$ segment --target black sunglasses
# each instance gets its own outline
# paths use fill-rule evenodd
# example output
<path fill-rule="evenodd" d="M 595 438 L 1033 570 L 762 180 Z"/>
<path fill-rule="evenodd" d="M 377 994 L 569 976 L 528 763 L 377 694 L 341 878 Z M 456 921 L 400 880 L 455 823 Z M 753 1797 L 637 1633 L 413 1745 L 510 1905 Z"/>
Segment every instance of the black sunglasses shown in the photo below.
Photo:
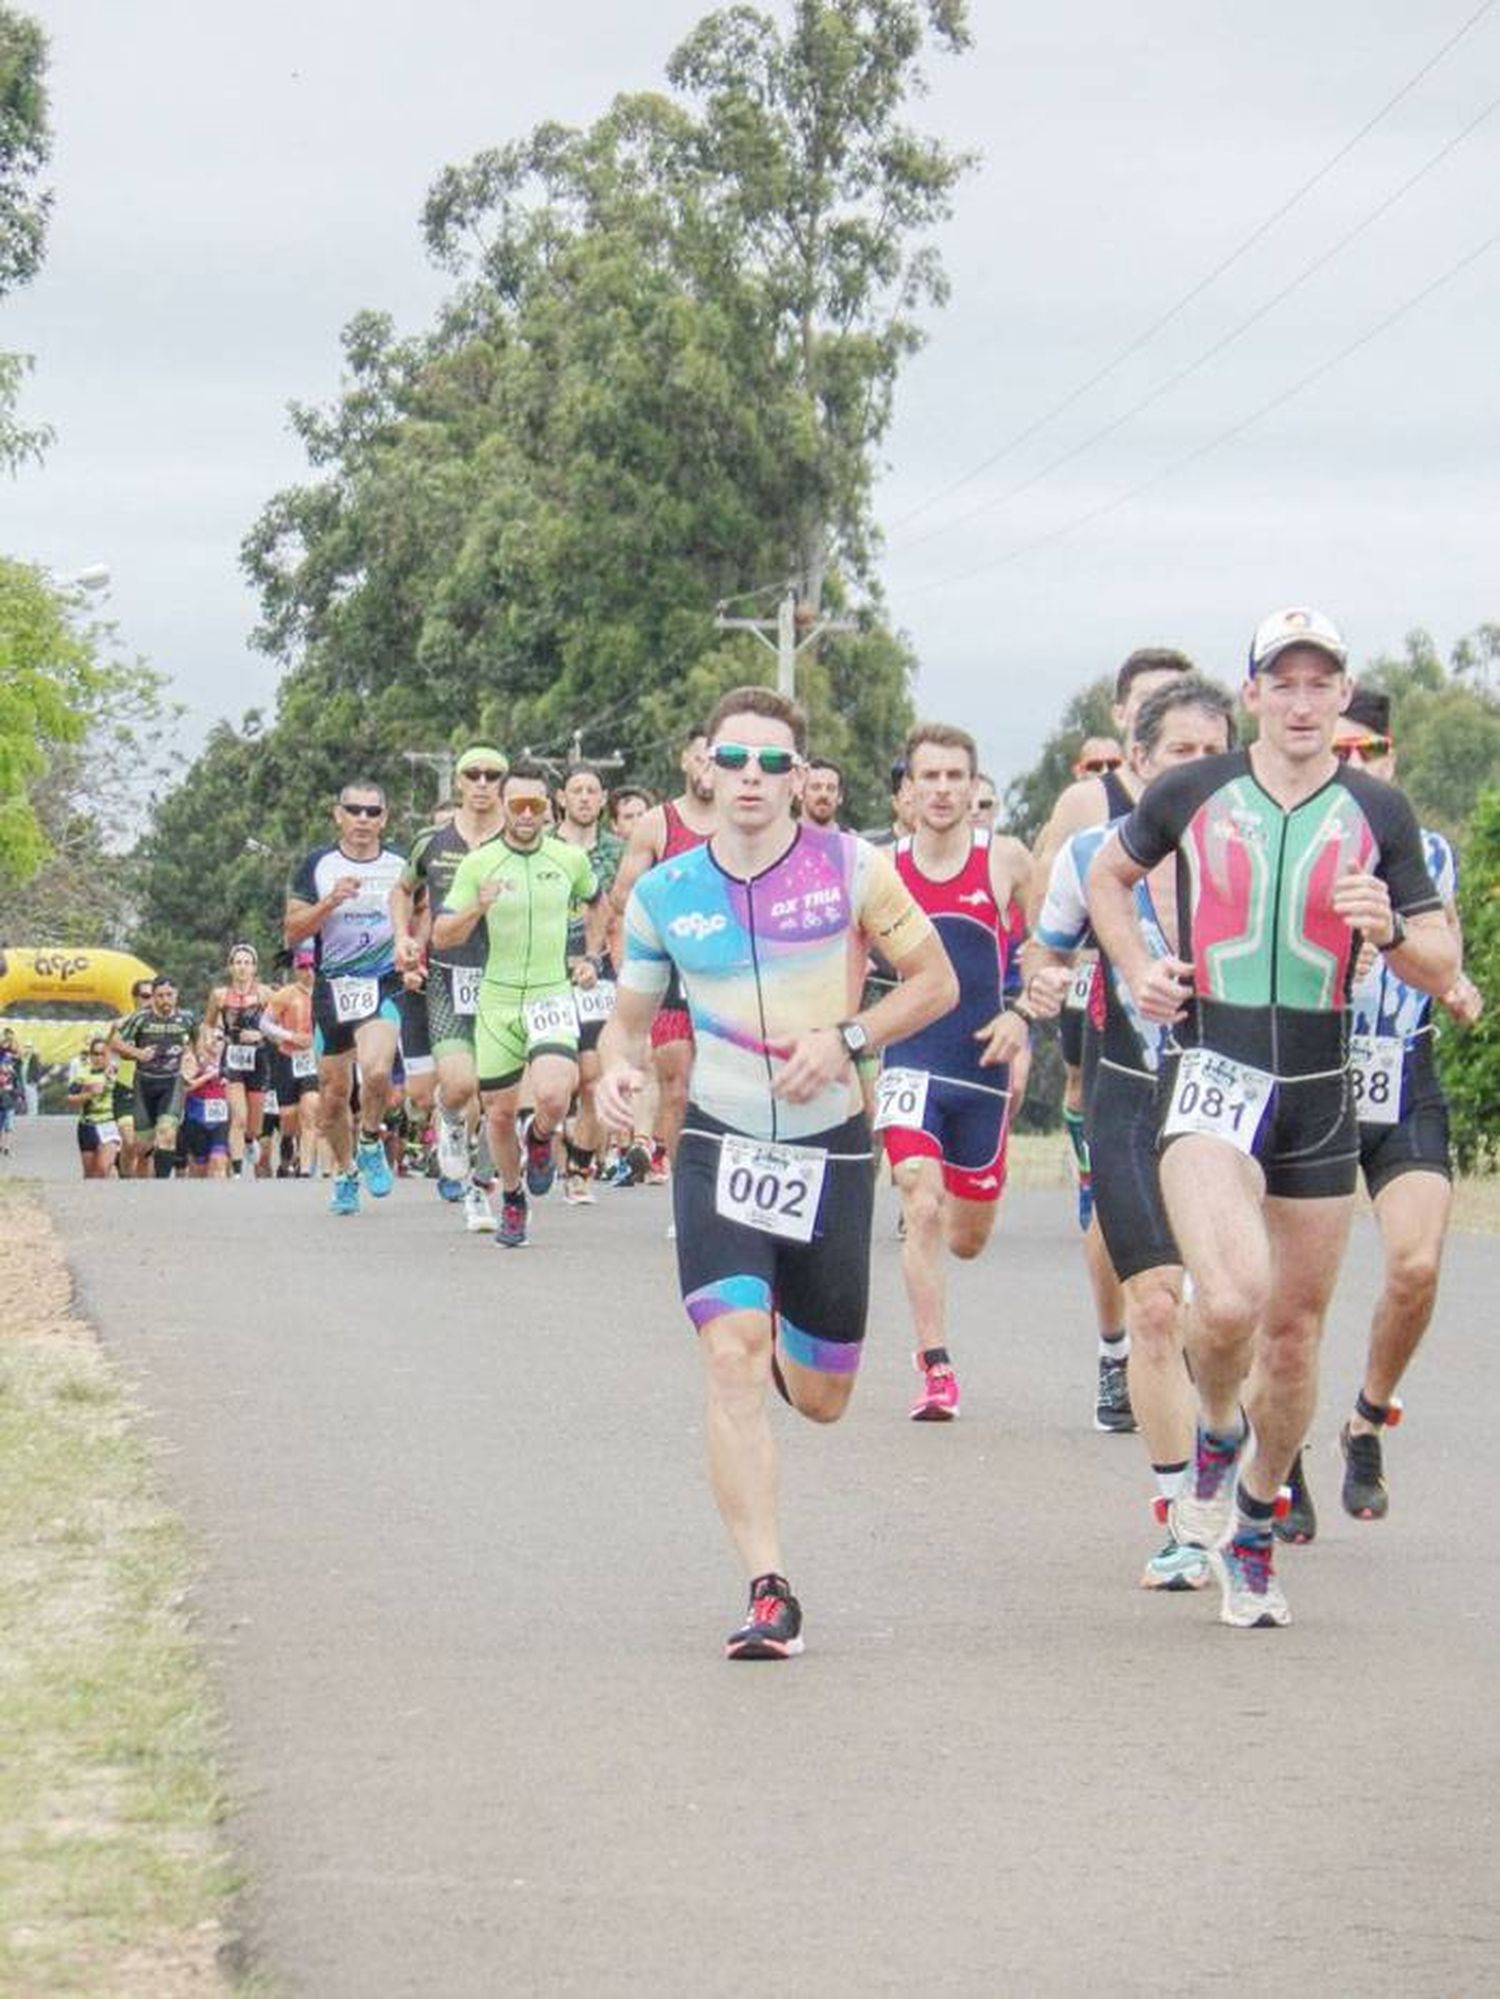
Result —
<path fill-rule="evenodd" d="M 494 784 L 500 783 L 506 774 L 504 770 L 476 767 L 466 767 L 459 772 L 460 776 L 473 780 Z"/>
<path fill-rule="evenodd" d="M 753 757 L 764 774 L 770 776 L 781 776 L 790 773 L 799 761 L 796 752 L 788 747 L 764 746 L 754 749 L 741 744 L 723 743 L 714 746 L 709 753 L 711 761 L 720 769 L 733 772 L 744 770 Z"/>
<path fill-rule="evenodd" d="M 340 809 L 352 816 L 373 819 L 378 819 L 385 815 L 385 805 L 375 804 L 353 804 L 339 800 Z"/>

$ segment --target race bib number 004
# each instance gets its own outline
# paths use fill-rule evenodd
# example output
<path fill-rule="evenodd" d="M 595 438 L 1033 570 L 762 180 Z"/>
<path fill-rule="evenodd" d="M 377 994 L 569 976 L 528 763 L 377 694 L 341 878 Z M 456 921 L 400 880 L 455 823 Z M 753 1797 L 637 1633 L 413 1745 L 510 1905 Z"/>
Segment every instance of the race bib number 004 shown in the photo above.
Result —
<path fill-rule="evenodd" d="M 1399 1037 L 1352 1035 L 1350 1039 L 1351 1080 L 1358 1122 L 1366 1124 L 1395 1125 L 1400 1117 L 1404 1043 Z"/>
<path fill-rule="evenodd" d="M 578 1024 L 582 1027 L 598 1022 L 608 1022 L 615 1009 L 617 990 L 615 982 L 600 980 L 590 987 L 575 986 L 574 994 Z"/>
<path fill-rule="evenodd" d="M 920 1130 L 923 1125 L 930 1077 L 927 1072 L 895 1067 L 881 1070 L 876 1082 L 876 1111 L 873 1128 L 878 1131 L 890 1128 Z"/>
<path fill-rule="evenodd" d="M 460 1017 L 473 1017 L 477 1012 L 479 996 L 483 973 L 481 967 L 455 967 L 450 970 L 453 1011 Z"/>
<path fill-rule="evenodd" d="M 529 1045 L 560 1036 L 571 1040 L 576 1031 L 577 1021 L 571 990 L 546 998 L 535 999 L 526 1004 L 523 1011 Z"/>
<path fill-rule="evenodd" d="M 808 1243 L 812 1238 L 827 1168 L 827 1153 L 818 1148 L 782 1146 L 726 1134 L 722 1139 L 716 1198 L 717 1212 L 726 1219 L 793 1242 Z"/>
<path fill-rule="evenodd" d="M 1182 1053 L 1162 1136 L 1201 1134 L 1221 1138 L 1249 1156 L 1274 1089 L 1274 1076 L 1206 1049 L 1197 1048 Z"/>
<path fill-rule="evenodd" d="M 254 1045 L 232 1044 L 225 1049 L 225 1067 L 229 1073 L 247 1073 L 253 1071 L 256 1065 L 258 1050 Z"/>
<path fill-rule="evenodd" d="M 345 977 L 332 979 L 330 983 L 336 1020 L 343 1024 L 361 1022 L 375 1015 L 379 1004 L 378 979 Z"/>

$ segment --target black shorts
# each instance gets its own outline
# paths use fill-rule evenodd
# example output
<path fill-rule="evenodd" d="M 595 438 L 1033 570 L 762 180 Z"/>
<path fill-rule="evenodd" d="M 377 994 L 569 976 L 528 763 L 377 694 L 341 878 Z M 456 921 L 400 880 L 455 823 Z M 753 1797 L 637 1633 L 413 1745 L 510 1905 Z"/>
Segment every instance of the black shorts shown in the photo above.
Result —
<path fill-rule="evenodd" d="M 836 1128 L 795 1143 L 824 1148 L 830 1153 L 811 1242 L 792 1242 L 719 1214 L 716 1195 L 721 1156 L 720 1135 L 730 1129 L 690 1103 L 675 1158 L 672 1182 L 680 1283 L 688 1315 L 698 1330 L 730 1311 L 753 1310 L 776 1314 L 778 1350 L 793 1363 L 830 1375 L 852 1374 L 858 1368 L 867 1315 L 874 1179 L 869 1128 L 862 1113 Z"/>
<path fill-rule="evenodd" d="M 392 969 L 377 980 L 377 1002 L 375 1010 L 358 1021 L 339 1021 L 332 982 L 320 974 L 316 979 L 313 991 L 314 1042 L 319 1055 L 340 1056 L 353 1052 L 357 1030 L 377 1019 L 399 1030 L 402 1024 L 401 997 L 405 989 L 401 975 Z"/>
<path fill-rule="evenodd" d="M 1342 1012 L 1302 1012 L 1287 1008 L 1249 1008 L 1199 1000 L 1194 1043 L 1271 1074 L 1276 1080 L 1249 1151 L 1264 1173 L 1266 1194 L 1281 1198 L 1310 1199 L 1351 1195 L 1357 1186 L 1360 1146 L 1348 1061 L 1346 1019 Z M 1158 1103 L 1164 1119 L 1176 1079 L 1182 1048 L 1174 1046 L 1164 1059 L 1158 1085 Z M 1176 1139 L 1163 1138 L 1163 1149 Z"/>
<path fill-rule="evenodd" d="M 1160 1118 L 1154 1076 L 1098 1061 L 1087 1101 L 1087 1125 L 1095 1211 L 1113 1267 L 1122 1282 L 1149 1270 L 1180 1265 L 1181 1257 L 1170 1227 L 1160 1189 L 1157 1135 Z"/>
<path fill-rule="evenodd" d="M 434 1066 L 433 1047 L 429 1032 L 427 998 L 424 990 L 410 990 L 403 986 L 399 997 L 401 1056 L 407 1075 L 418 1075 L 431 1070 Z"/>
<path fill-rule="evenodd" d="M 1368 1193 L 1372 1199 L 1394 1179 L 1409 1171 L 1429 1171 L 1452 1181 L 1448 1106 L 1436 1074 L 1431 1034 L 1425 1034 L 1406 1050 L 1402 1066 L 1399 1120 L 1392 1124 L 1359 1123 L 1360 1165 Z"/>
<path fill-rule="evenodd" d="M 424 992 L 425 1011 L 429 1051 L 437 1058 L 466 1051 L 472 1059 L 475 1039 L 476 1012 L 460 1013 L 455 1003 L 452 968 L 442 964 L 430 964 Z"/>
<path fill-rule="evenodd" d="M 229 1045 L 225 1048 L 222 1069 L 225 1083 L 241 1085 L 248 1094 L 263 1094 L 272 1087 L 271 1072 L 272 1049 L 268 1043 L 247 1044 L 254 1058 L 249 1067 L 237 1067 L 232 1064 Z"/>
<path fill-rule="evenodd" d="M 1059 1046 L 1063 1061 L 1070 1069 L 1082 1068 L 1086 1009 L 1080 1006 L 1065 1005 L 1059 1017 Z"/>
<path fill-rule="evenodd" d="M 270 1067 L 271 1087 L 274 1091 L 279 1111 L 289 1110 L 298 1104 L 304 1096 L 316 1093 L 320 1087 L 316 1066 L 310 1074 L 300 1076 L 293 1073 L 292 1057 L 279 1049 L 272 1053 Z"/>
<path fill-rule="evenodd" d="M 133 1083 L 128 1085 L 117 1082 L 113 1085 L 112 1100 L 113 1115 L 116 1121 L 133 1121 L 135 1113 L 135 1100 Z"/>
<path fill-rule="evenodd" d="M 120 1142 L 117 1128 L 107 1135 L 101 1134 L 100 1126 L 92 1121 L 81 1120 L 76 1127 L 78 1151 L 82 1154 L 91 1154 L 99 1151 L 104 1144 Z"/>
<path fill-rule="evenodd" d="M 137 1069 L 134 1088 L 134 1121 L 137 1134 L 144 1138 L 153 1132 L 160 1121 L 179 1122 L 182 1114 L 183 1091 L 180 1076 L 154 1076 Z"/>

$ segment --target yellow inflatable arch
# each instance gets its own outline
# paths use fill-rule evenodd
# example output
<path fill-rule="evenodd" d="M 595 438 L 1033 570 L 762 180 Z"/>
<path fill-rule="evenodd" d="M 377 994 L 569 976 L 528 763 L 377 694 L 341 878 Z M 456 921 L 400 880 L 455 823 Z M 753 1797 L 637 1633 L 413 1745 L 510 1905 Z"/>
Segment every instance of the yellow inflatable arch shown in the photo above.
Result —
<path fill-rule="evenodd" d="M 95 1008 L 99 1018 L 124 1016 L 134 1009 L 130 991 L 135 982 L 153 977 L 153 968 L 132 954 L 117 951 L 66 947 L 36 949 L 5 947 L 5 969 L 0 975 L 0 1028 L 11 1028 L 21 1045 L 34 1047 L 49 1064 L 66 1060 L 83 1048 L 97 1026 L 88 1019 L 33 1019 L 25 1017 L 25 1009 L 36 1004 L 62 1002 Z"/>

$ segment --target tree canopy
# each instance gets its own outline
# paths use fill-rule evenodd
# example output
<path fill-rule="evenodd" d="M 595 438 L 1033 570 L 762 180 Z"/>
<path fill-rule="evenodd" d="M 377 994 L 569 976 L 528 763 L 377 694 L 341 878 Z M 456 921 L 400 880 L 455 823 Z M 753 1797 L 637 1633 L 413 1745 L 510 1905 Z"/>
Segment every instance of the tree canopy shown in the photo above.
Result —
<path fill-rule="evenodd" d="M 50 156 L 51 139 L 46 88 L 47 42 L 35 20 L 0 3 L 0 298 L 35 277 L 43 258 L 53 195 L 37 184 Z M 22 381 L 30 365 L 27 357 L 0 351 L 0 464 L 14 473 L 26 459 L 38 457 L 52 435 L 45 426 L 24 426 L 15 415 Z"/>
<path fill-rule="evenodd" d="M 79 625 L 74 597 L 53 585 L 39 568 L 0 557 L 0 883 L 11 890 L 29 880 L 48 855 L 48 844 L 30 792 L 30 783 L 46 771 L 53 751 L 81 740 L 105 684 L 90 635 Z"/>

